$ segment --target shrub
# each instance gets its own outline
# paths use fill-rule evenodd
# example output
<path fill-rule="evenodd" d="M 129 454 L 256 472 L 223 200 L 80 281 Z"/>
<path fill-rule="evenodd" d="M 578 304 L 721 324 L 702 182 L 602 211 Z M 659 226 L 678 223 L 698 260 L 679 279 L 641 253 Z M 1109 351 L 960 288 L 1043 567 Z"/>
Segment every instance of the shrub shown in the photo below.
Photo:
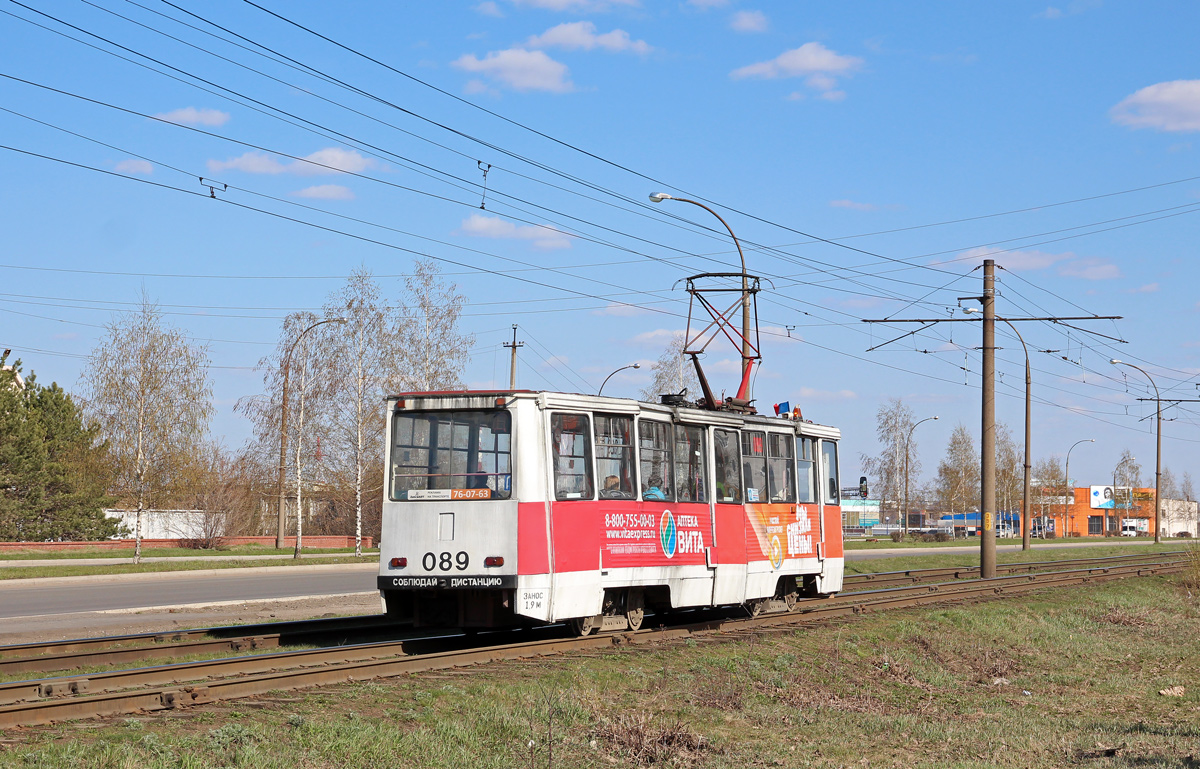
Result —
<path fill-rule="evenodd" d="M 1052 531 L 1048 531 L 1044 533 L 1043 537 L 1048 540 L 1057 539 L 1057 534 Z"/>
<path fill-rule="evenodd" d="M 1188 531 L 1179 531 L 1174 535 L 1178 538 L 1191 538 L 1192 534 Z"/>
<path fill-rule="evenodd" d="M 893 542 L 898 543 L 902 541 L 903 537 L 903 533 L 899 531 L 894 531 L 890 533 L 890 537 Z"/>
<path fill-rule="evenodd" d="M 934 533 L 934 540 L 937 542 L 946 542 L 950 540 L 950 533 L 943 531 L 939 531 Z"/>

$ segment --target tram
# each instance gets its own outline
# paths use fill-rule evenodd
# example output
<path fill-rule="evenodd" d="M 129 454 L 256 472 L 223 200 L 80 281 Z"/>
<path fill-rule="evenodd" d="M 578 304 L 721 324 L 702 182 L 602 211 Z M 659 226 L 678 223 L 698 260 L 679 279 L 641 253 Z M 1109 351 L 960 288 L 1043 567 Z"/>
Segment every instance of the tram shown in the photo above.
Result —
<path fill-rule="evenodd" d="M 792 610 L 800 596 L 828 595 L 841 590 L 844 570 L 838 467 L 838 429 L 801 420 L 798 412 L 769 416 L 708 408 L 668 395 L 659 403 L 568 393 L 512 390 L 401 393 L 387 399 L 388 436 L 378 585 L 387 613 L 423 626 L 479 628 L 567 622 L 579 633 L 640 628 L 647 611 L 662 613 L 698 607 L 742 607 L 751 613 Z"/>

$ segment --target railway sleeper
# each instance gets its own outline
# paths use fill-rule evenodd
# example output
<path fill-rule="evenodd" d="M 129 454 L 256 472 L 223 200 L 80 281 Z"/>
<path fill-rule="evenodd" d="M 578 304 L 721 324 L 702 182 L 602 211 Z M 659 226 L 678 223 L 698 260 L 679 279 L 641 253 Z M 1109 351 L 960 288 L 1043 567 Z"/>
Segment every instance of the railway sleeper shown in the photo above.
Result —
<path fill-rule="evenodd" d="M 164 691 L 159 694 L 162 707 L 171 709 L 184 707 L 195 704 L 203 704 L 211 701 L 209 688 L 204 686 L 189 686 L 179 690 Z"/>
<path fill-rule="evenodd" d="M 37 696 L 43 698 L 60 697 L 80 694 L 85 693 L 89 690 L 89 679 L 77 679 L 68 681 L 56 681 L 43 683 L 38 686 Z"/>

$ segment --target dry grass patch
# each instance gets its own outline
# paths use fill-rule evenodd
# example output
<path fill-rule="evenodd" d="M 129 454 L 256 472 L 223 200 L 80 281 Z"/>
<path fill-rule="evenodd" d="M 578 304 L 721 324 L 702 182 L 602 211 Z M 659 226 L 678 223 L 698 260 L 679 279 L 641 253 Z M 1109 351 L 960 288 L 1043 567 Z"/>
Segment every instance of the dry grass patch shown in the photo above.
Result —
<path fill-rule="evenodd" d="M 593 740 L 602 741 L 636 766 L 693 766 L 716 751 L 712 742 L 677 719 L 667 719 L 647 712 L 623 712 L 611 717 L 600 716 L 592 732 Z"/>

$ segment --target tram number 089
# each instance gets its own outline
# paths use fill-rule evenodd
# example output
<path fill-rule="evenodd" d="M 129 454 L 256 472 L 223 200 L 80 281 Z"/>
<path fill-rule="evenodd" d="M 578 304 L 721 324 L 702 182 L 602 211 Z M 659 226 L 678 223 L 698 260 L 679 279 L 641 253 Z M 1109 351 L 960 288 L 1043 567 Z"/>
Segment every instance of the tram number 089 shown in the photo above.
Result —
<path fill-rule="evenodd" d="M 461 571 L 466 570 L 469 565 L 469 556 L 464 550 L 454 554 L 445 551 L 438 554 L 431 552 L 425 553 L 422 559 L 422 567 L 427 571 L 439 570 L 448 572 L 455 568 Z"/>

